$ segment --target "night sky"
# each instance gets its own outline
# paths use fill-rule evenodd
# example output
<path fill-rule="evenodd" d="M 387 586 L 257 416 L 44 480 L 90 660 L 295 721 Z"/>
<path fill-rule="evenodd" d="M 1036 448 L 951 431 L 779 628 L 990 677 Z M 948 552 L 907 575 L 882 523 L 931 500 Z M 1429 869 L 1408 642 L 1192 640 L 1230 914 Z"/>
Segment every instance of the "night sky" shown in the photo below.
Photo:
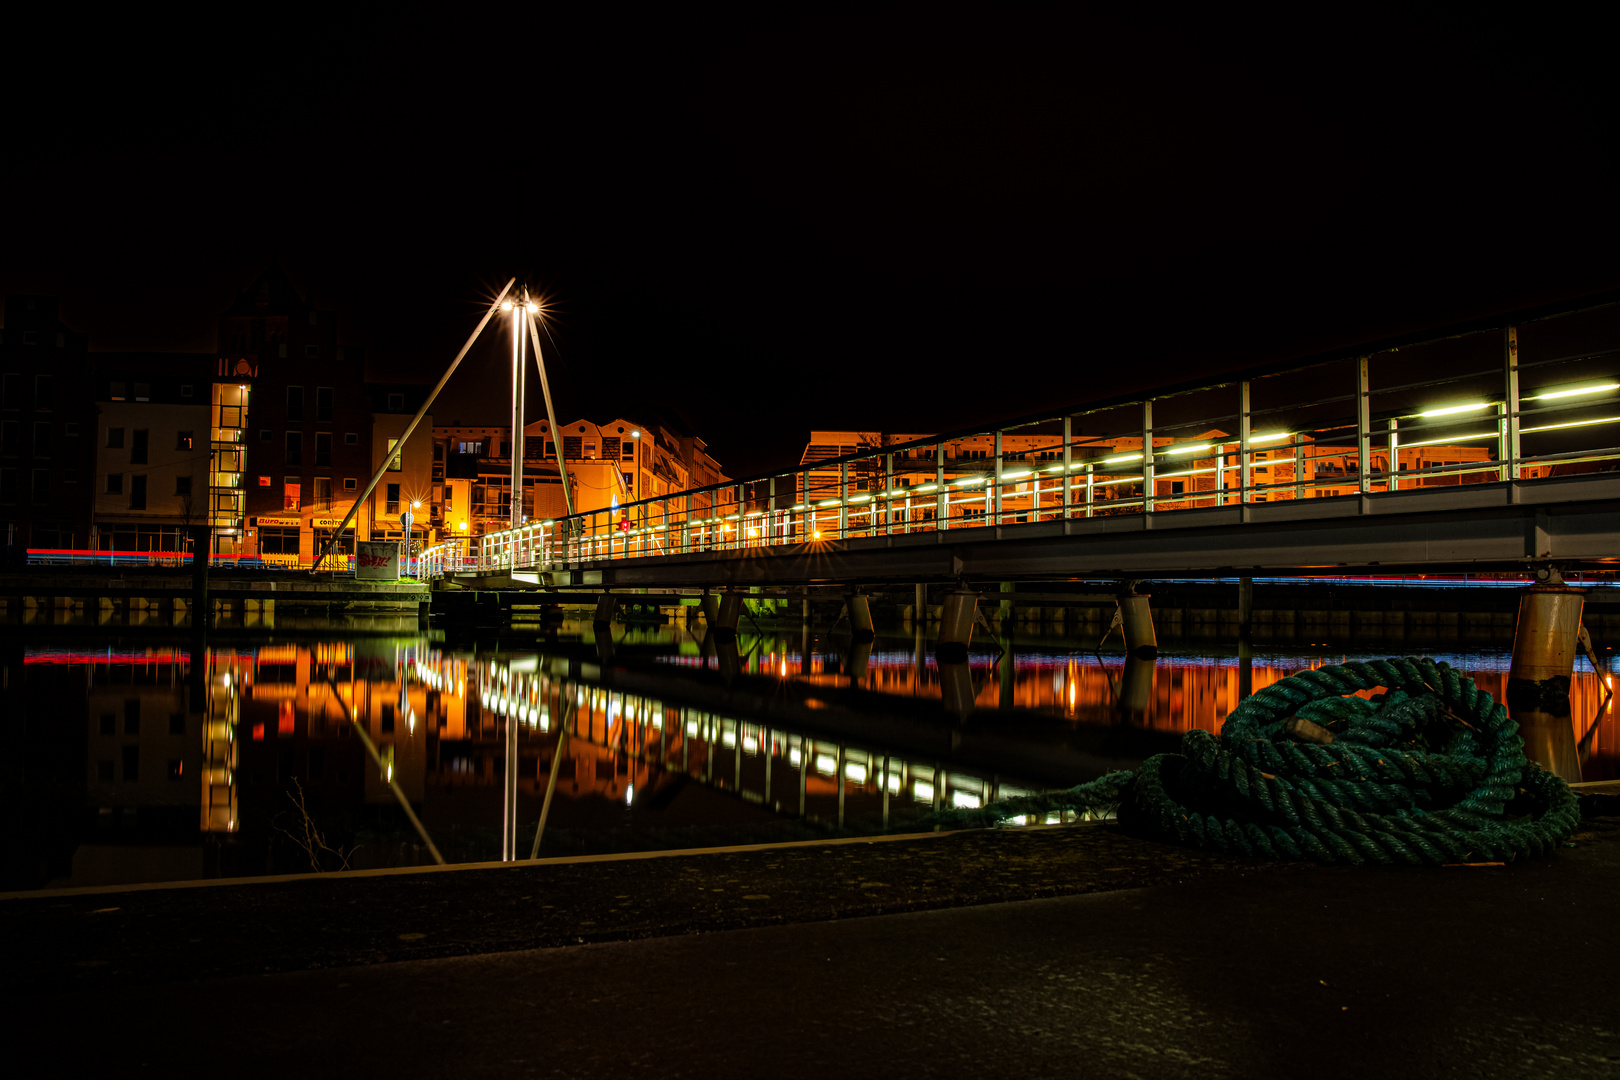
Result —
<path fill-rule="evenodd" d="M 318 305 L 342 311 L 345 339 L 367 346 L 372 379 L 434 379 L 501 281 L 520 272 L 552 298 L 559 412 L 604 420 L 654 401 L 680 406 L 734 476 L 796 460 L 810 428 L 944 429 L 1619 285 L 1614 84 L 1596 26 L 1358 8 L 1301 17 L 1289 13 L 1123 16 L 1059 7 L 881 6 L 640 11 L 629 6 L 579 18 L 539 5 L 520 14 L 488 7 L 476 23 L 378 7 L 365 19 L 268 5 L 235 27 L 141 18 L 16 25 L 5 54 L 0 289 L 61 294 L 68 323 L 91 334 L 92 349 L 213 350 L 218 313 L 275 257 Z M 504 342 L 489 340 L 433 410 L 437 421 L 501 422 Z"/>

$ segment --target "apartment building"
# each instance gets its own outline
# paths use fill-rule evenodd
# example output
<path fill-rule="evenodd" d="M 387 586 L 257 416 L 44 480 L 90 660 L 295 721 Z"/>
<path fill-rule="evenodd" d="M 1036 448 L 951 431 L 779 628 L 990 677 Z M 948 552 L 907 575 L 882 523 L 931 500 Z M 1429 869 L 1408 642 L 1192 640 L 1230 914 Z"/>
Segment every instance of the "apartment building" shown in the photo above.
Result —
<path fill-rule="evenodd" d="M 95 414 L 87 361 L 88 335 L 76 333 L 59 320 L 57 298 L 31 295 L 9 295 L 4 298 L 3 324 L 0 328 L 0 518 L 6 550 L 15 558 L 26 548 L 70 548 L 86 544 L 90 535 L 95 462 Z"/>

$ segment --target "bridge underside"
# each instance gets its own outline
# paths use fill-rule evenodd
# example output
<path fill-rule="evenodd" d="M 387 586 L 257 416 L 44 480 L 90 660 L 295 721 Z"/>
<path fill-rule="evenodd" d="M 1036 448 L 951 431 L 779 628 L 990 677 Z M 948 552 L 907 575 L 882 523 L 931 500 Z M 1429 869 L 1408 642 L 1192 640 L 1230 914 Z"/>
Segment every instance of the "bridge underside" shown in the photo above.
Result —
<path fill-rule="evenodd" d="M 856 538 L 843 541 L 568 563 L 537 568 L 535 587 L 640 588 L 783 586 L 971 580 L 1046 580 L 1197 575 L 1336 573 L 1346 570 L 1515 571 L 1540 560 L 1580 569 L 1620 569 L 1620 474 L 1608 473 L 1522 483 L 1501 483 L 1167 512 Z"/>

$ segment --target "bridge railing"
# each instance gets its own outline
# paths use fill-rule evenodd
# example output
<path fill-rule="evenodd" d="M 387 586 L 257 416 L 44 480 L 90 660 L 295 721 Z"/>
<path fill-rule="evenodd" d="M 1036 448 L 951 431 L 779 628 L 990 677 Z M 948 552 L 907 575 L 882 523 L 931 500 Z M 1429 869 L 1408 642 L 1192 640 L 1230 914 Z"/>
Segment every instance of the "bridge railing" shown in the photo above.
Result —
<path fill-rule="evenodd" d="M 536 523 L 430 549 L 430 572 L 511 572 L 547 565 L 798 545 L 1044 521 L 1156 513 L 1265 502 L 1344 497 L 1465 484 L 1533 481 L 1570 473 L 1613 470 L 1620 462 L 1620 306 L 1609 304 L 1377 347 L 1363 354 L 1322 357 L 1210 382 L 1046 412 L 1000 425 L 907 439 L 795 468 Z"/>

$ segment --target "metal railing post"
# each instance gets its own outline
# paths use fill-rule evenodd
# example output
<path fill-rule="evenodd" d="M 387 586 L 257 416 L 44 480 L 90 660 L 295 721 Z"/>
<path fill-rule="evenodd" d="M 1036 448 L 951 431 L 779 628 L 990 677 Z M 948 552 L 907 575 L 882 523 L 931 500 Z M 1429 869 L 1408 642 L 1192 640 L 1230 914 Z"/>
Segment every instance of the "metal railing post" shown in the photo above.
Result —
<path fill-rule="evenodd" d="M 1501 412 L 1499 443 L 1499 479 L 1504 482 L 1521 478 L 1519 359 L 1516 326 L 1505 327 L 1503 338 L 1504 376 L 1504 402 Z"/>
<path fill-rule="evenodd" d="M 936 530 L 943 530 L 948 529 L 948 503 L 945 485 L 945 474 L 944 470 L 945 454 L 945 443 L 942 441 L 936 444 Z"/>
<path fill-rule="evenodd" d="M 839 502 L 838 511 L 838 529 L 840 539 L 848 539 L 849 464 L 846 460 L 840 467 L 840 485 L 838 497 Z"/>
<path fill-rule="evenodd" d="M 1062 432 L 1063 446 L 1061 464 L 1062 490 L 1062 517 L 1066 521 L 1071 517 L 1072 501 L 1071 473 L 1072 465 L 1072 418 L 1066 414 L 1062 422 Z"/>
<path fill-rule="evenodd" d="M 1247 505 L 1252 501 L 1251 442 L 1251 403 L 1250 384 L 1247 380 L 1239 383 L 1240 402 L 1239 406 L 1240 416 L 1239 462 L 1240 502 Z"/>
<path fill-rule="evenodd" d="M 1304 475 L 1304 467 L 1305 461 L 1303 432 L 1294 434 L 1295 443 L 1294 450 L 1294 469 L 1296 484 L 1295 499 L 1303 499 L 1306 495 Z"/>
<path fill-rule="evenodd" d="M 767 521 L 764 541 L 767 546 L 771 545 L 778 526 L 776 499 L 776 476 L 768 478 L 767 499 Z"/>
<path fill-rule="evenodd" d="M 1094 516 L 1094 466 L 1088 462 L 1085 467 L 1086 475 L 1085 480 L 1086 484 L 1085 495 L 1085 515 L 1088 519 Z"/>
<path fill-rule="evenodd" d="M 882 494 L 884 531 L 886 535 L 893 535 L 893 506 L 892 495 L 894 479 L 894 454 L 890 452 L 884 456 L 885 464 L 885 473 L 884 486 Z"/>
<path fill-rule="evenodd" d="M 1358 493 L 1364 496 L 1370 493 L 1370 403 L 1369 358 L 1364 356 L 1357 359 L 1357 437 L 1358 459 Z"/>
<path fill-rule="evenodd" d="M 1151 513 L 1154 509 L 1155 483 L 1154 478 L 1153 411 L 1152 400 L 1142 403 L 1142 430 L 1143 452 L 1142 456 L 1143 474 L 1142 487 L 1143 513 Z"/>
<path fill-rule="evenodd" d="M 689 554 L 691 550 L 691 530 L 692 496 L 688 493 L 685 497 L 685 509 L 681 529 L 681 550 L 683 554 Z"/>
<path fill-rule="evenodd" d="M 1389 479 L 1386 486 L 1389 491 L 1400 491 L 1400 468 L 1398 422 L 1397 418 L 1389 418 L 1388 423 L 1388 463 Z"/>
<path fill-rule="evenodd" d="M 986 511 L 992 515 L 991 524 L 999 528 L 1002 523 L 1002 487 L 1004 471 L 1003 458 L 1004 437 L 1002 429 L 996 429 L 993 438 L 993 451 L 994 455 L 993 478 L 994 489 L 993 499 L 987 499 Z"/>

